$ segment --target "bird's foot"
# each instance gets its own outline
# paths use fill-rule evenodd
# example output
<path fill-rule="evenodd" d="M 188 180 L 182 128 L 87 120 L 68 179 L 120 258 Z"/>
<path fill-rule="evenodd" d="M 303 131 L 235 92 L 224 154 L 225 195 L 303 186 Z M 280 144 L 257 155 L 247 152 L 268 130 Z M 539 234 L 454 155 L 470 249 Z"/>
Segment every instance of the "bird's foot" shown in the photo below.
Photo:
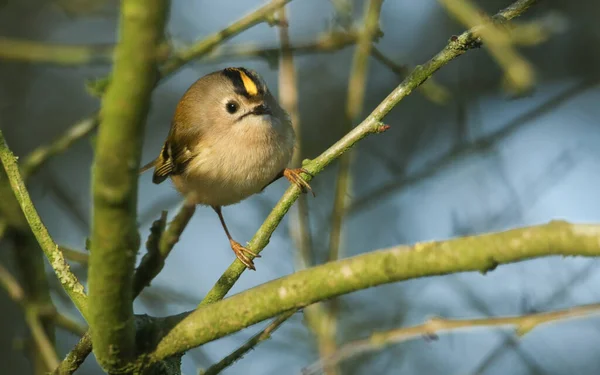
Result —
<path fill-rule="evenodd" d="M 315 177 L 309 172 L 303 168 L 298 168 L 292 169 L 286 168 L 283 172 L 284 177 L 285 177 L 292 183 L 296 185 L 301 189 L 303 193 L 311 192 L 313 196 L 316 196 L 314 192 L 308 183 L 302 178 L 300 174 L 304 173 L 312 177 Z"/>
<path fill-rule="evenodd" d="M 252 270 L 256 270 L 253 262 L 248 255 L 250 255 L 254 258 L 262 257 L 260 255 L 250 250 L 243 246 L 235 240 L 230 240 L 231 247 L 237 258 L 248 268 Z"/>

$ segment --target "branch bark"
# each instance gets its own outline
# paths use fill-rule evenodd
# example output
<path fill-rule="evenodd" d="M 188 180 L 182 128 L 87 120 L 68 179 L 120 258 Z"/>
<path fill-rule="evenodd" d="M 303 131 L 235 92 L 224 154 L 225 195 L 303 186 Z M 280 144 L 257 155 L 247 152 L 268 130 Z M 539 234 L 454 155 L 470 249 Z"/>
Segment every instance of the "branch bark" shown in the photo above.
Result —
<path fill-rule="evenodd" d="M 124 0 L 121 5 L 120 42 L 117 47 L 113 81 L 107 91 L 103 101 L 93 171 L 93 202 L 94 206 L 89 263 L 90 327 L 94 352 L 101 367 L 111 374 L 123 373 L 135 354 L 135 332 L 132 303 L 132 278 L 136 256 L 140 241 L 136 223 L 138 170 L 140 162 L 144 125 L 157 73 L 157 59 L 163 32 L 168 2 L 164 0 Z"/>
<path fill-rule="evenodd" d="M 266 283 L 223 300 L 194 310 L 171 329 L 147 358 L 142 358 L 148 363 L 152 363 L 238 331 L 251 325 L 293 309 L 301 308 L 323 300 L 374 286 L 417 278 L 464 272 L 477 271 L 484 274 L 501 265 L 551 255 L 594 257 L 600 256 L 600 225 L 572 224 L 562 221 L 553 221 L 547 224 L 476 236 L 462 237 L 448 240 L 418 243 L 411 246 L 402 246 L 376 251 L 303 270 L 288 276 Z"/>

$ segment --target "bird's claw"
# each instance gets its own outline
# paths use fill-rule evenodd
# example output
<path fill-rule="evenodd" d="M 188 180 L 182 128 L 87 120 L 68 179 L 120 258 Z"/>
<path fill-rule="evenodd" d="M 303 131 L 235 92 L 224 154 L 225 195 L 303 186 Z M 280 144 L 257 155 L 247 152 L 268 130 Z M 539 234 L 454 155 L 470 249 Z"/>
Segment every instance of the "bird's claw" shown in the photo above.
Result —
<path fill-rule="evenodd" d="M 236 241 L 230 240 L 231 247 L 237 258 L 248 268 L 252 270 L 256 270 L 253 261 L 247 256 L 250 255 L 254 258 L 258 258 L 262 256 L 246 248 Z"/>
<path fill-rule="evenodd" d="M 300 168 L 290 169 L 286 168 L 283 173 L 284 177 L 285 177 L 292 183 L 296 185 L 301 189 L 303 193 L 311 192 L 314 197 L 317 195 L 314 192 L 308 182 L 303 179 L 300 174 L 304 173 L 312 177 L 315 176 L 304 168 Z"/>

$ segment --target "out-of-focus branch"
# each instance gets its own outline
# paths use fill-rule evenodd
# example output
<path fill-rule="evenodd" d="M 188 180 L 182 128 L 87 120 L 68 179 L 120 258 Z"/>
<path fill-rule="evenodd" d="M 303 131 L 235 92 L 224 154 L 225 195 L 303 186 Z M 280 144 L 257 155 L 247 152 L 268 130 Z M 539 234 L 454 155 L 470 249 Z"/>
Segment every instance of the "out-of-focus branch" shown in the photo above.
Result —
<path fill-rule="evenodd" d="M 254 11 L 238 20 L 219 32 L 214 33 L 189 47 L 181 51 L 177 51 L 168 59 L 164 63 L 160 68 L 160 78 L 164 78 L 175 72 L 188 63 L 210 52 L 220 44 L 248 29 L 258 24 L 271 21 L 273 13 L 292 0 L 275 0 Z M 91 83 L 89 87 L 93 94 L 100 95 L 105 91 L 112 78 L 110 76 Z"/>
<path fill-rule="evenodd" d="M 34 299 L 29 299 L 26 292 L 8 270 L 0 264 L 0 284 L 7 292 L 10 298 L 23 308 L 25 315 L 25 320 L 29 328 L 35 346 L 33 352 L 32 362 L 36 374 L 44 374 L 53 369 L 58 363 L 58 358 L 54 346 L 54 336 L 53 325 L 49 321 L 50 318 L 49 314 L 41 314 L 41 310 L 49 307 L 51 311 L 54 309 L 50 301 L 43 299 L 47 296 L 42 293 L 32 296 Z M 27 289 L 33 289 L 31 286 Z M 44 320 L 45 324 L 41 321 Z"/>
<path fill-rule="evenodd" d="M 363 110 L 368 70 L 368 63 L 371 53 L 373 40 L 379 30 L 379 18 L 383 0 L 370 0 L 365 7 L 364 25 L 358 36 L 358 41 L 353 59 L 348 82 L 348 88 L 345 118 L 346 131 L 349 131 Z M 328 260 L 333 261 L 339 259 L 339 251 L 342 233 L 342 228 L 347 199 L 350 194 L 351 182 L 351 164 L 352 152 L 346 152 L 340 157 L 331 220 L 329 242 Z M 327 357 L 337 349 L 336 339 L 337 335 L 337 325 L 336 318 L 337 312 L 336 301 L 332 301 L 330 308 L 324 305 L 320 307 L 309 307 L 306 313 L 315 315 L 308 318 L 308 322 L 313 322 L 314 332 L 317 336 L 320 355 Z M 334 375 L 338 373 L 338 369 L 332 366 L 326 370 L 326 375 Z"/>
<path fill-rule="evenodd" d="M 42 318 L 38 310 L 34 304 L 25 309 L 25 320 L 31 332 L 31 334 L 36 345 L 36 350 L 39 354 L 44 364 L 45 370 L 36 373 L 42 374 L 52 370 L 59 364 L 59 360 L 56 351 L 55 351 L 53 339 L 49 337 L 46 327 L 42 322 Z"/>
<path fill-rule="evenodd" d="M 296 309 L 283 313 L 271 322 L 267 327 L 247 341 L 245 344 L 221 360 L 204 371 L 200 371 L 198 375 L 216 375 L 242 358 L 247 353 L 256 347 L 260 343 L 270 338 L 272 333 L 274 332 L 297 311 Z"/>
<path fill-rule="evenodd" d="M 82 120 L 74 125 L 63 134 L 48 145 L 38 147 L 26 157 L 21 164 L 21 168 L 23 179 L 25 180 L 34 173 L 50 158 L 60 153 L 64 152 L 74 143 L 90 134 L 97 126 L 97 118 L 93 116 Z"/>
<path fill-rule="evenodd" d="M 132 286 L 134 266 L 140 241 L 136 221 L 137 205 L 138 169 L 140 162 L 144 126 L 156 77 L 158 54 L 163 37 L 165 20 L 168 9 L 168 0 L 123 0 L 121 4 L 120 31 L 120 41 L 116 48 L 113 79 L 103 98 L 97 142 L 92 176 L 93 217 L 89 263 L 89 273 L 90 317 L 89 322 L 95 356 L 103 369 L 110 373 L 121 373 L 135 356 L 135 332 L 132 303 L 133 299 Z"/>
<path fill-rule="evenodd" d="M 87 265 L 89 261 L 89 254 L 82 251 L 77 250 L 67 247 L 63 246 L 59 246 L 59 249 L 67 260 L 78 263 L 83 265 Z"/>
<path fill-rule="evenodd" d="M 14 229 L 10 234 L 13 244 L 13 251 L 15 262 L 25 293 L 24 299 L 21 303 L 25 313 L 25 319 L 30 328 L 31 337 L 36 344 L 32 349 L 32 358 L 35 374 L 44 374 L 53 369 L 58 359 L 54 348 L 55 342 L 55 323 L 53 317 L 57 314 L 51 298 L 49 286 L 44 263 L 44 256 L 35 238 L 28 232 L 23 233 Z M 41 314 L 42 311 L 49 311 L 53 314 Z"/>
<path fill-rule="evenodd" d="M 531 121 L 546 114 L 573 97 L 582 93 L 598 85 L 600 81 L 597 77 L 593 79 L 586 79 L 552 98 L 538 107 L 516 118 L 508 123 L 499 130 L 476 140 L 466 145 L 459 145 L 451 149 L 427 165 L 420 171 L 408 176 L 396 179 L 390 183 L 378 187 L 365 195 L 354 200 L 347 208 L 347 214 L 356 214 L 368 207 L 372 204 L 385 198 L 402 188 L 404 188 L 430 177 L 444 168 L 450 165 L 456 160 L 471 154 L 487 150 L 494 145 L 511 135 L 517 130 Z"/>
<path fill-rule="evenodd" d="M 365 353 L 380 350 L 386 346 L 424 337 L 435 337 L 445 333 L 460 331 L 472 331 L 477 328 L 500 328 L 513 327 L 517 336 L 521 337 L 541 325 L 599 314 L 600 310 L 600 304 L 590 304 L 557 311 L 529 314 L 520 316 L 473 319 L 455 319 L 433 318 L 422 324 L 411 327 L 395 329 L 383 332 L 374 333 L 368 338 L 348 343 L 341 347 L 338 351 L 328 358 L 323 358 L 302 370 L 302 375 L 311 375 L 320 373 L 320 370 L 339 363 L 347 359 Z"/>
<path fill-rule="evenodd" d="M 366 136 L 387 130 L 389 127 L 380 122 L 401 100 L 422 84 L 438 70 L 445 65 L 474 47 L 476 38 L 470 29 L 457 37 L 452 38 L 446 47 L 427 62 L 413 70 L 398 87 L 391 92 L 373 111 L 363 122 L 315 159 L 311 161 L 305 161 L 304 167 L 315 175 Z M 291 186 L 285 193 L 263 223 L 247 247 L 254 252 L 259 253 L 267 244 L 271 235 L 296 199 L 300 192 L 295 186 Z M 245 267 L 239 260 L 235 260 L 223 274 L 201 302 L 200 307 L 223 299 L 244 271 Z M 518 0 L 514 3 L 497 14 L 509 20 L 522 14 L 536 0 Z"/>
<path fill-rule="evenodd" d="M 421 93 L 423 95 L 434 103 L 439 104 L 443 104 L 447 102 L 451 94 L 446 88 L 438 83 L 432 78 L 419 87 L 418 89 Z M 399 65 L 385 55 L 376 47 L 372 45 L 371 54 L 372 56 L 381 63 L 389 68 L 390 70 L 401 78 L 404 78 L 410 71 L 408 67 Z"/>
<path fill-rule="evenodd" d="M 4 37 L 0 37 L 0 59 L 36 63 L 46 63 L 65 66 L 91 64 L 107 64 L 112 62 L 113 50 L 113 45 L 71 45 L 51 44 Z"/>
<path fill-rule="evenodd" d="M 184 317 L 180 315 L 174 318 L 179 321 L 158 344 L 152 353 L 139 359 L 145 364 L 152 363 L 235 332 L 254 324 L 282 313 L 341 295 L 383 284 L 424 277 L 475 271 L 485 274 L 500 265 L 542 257 L 556 255 L 594 257 L 600 256 L 600 225 L 588 224 L 573 224 L 562 221 L 553 221 L 546 224 L 475 236 L 461 237 L 443 241 L 433 241 L 369 252 L 361 255 L 328 263 L 298 272 L 258 286 L 218 302 L 203 306 Z"/>
<path fill-rule="evenodd" d="M 448 11 L 453 16 L 466 26 L 471 27 L 482 25 L 475 31 L 475 35 L 481 38 L 485 46 L 503 69 L 509 84 L 518 92 L 526 91 L 530 89 L 534 82 L 534 71 L 530 64 L 523 58 L 519 54 L 514 48 L 509 34 L 504 31 L 491 20 L 476 4 L 469 0 L 438 0 Z"/>
<path fill-rule="evenodd" d="M 2 132 L 0 130 L 0 157 L 14 193 L 17 199 L 27 221 L 40 246 L 51 265 L 63 288 L 83 316 L 88 320 L 87 301 L 87 297 L 84 291 L 84 287 L 70 270 L 69 266 L 60 250 L 49 234 L 37 212 L 30 198 L 24 183 L 20 175 L 18 165 L 15 157 L 9 149 L 4 139 Z"/>

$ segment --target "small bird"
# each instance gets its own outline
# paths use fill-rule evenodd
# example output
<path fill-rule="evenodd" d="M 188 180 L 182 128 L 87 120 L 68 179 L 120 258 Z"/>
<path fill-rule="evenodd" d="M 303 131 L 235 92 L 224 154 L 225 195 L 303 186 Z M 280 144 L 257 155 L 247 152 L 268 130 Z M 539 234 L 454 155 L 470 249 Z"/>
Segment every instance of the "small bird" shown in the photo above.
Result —
<path fill-rule="evenodd" d="M 251 257 L 260 257 L 233 239 L 224 220 L 221 208 L 241 201 L 261 191 L 273 182 L 282 177 L 299 186 L 304 193 L 312 190 L 309 184 L 301 177 L 301 173 L 313 176 L 303 168 L 287 169 L 294 150 L 295 136 L 289 115 L 278 103 L 268 89 L 264 80 L 254 71 L 240 67 L 229 67 L 206 75 L 194 82 L 183 95 L 176 108 L 167 138 L 158 157 L 141 168 L 140 174 L 154 167 L 152 183 L 159 184 L 169 177 L 175 187 L 186 199 L 186 204 L 211 206 L 217 214 L 234 253 L 247 268 L 256 270 Z"/>

